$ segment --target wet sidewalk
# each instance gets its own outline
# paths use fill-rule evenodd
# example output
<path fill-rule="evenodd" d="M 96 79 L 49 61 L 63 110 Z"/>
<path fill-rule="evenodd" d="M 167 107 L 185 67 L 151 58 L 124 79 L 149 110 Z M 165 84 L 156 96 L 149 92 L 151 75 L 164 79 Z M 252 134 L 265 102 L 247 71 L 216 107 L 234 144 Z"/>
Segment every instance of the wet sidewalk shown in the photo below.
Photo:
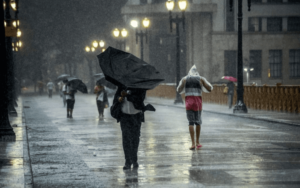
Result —
<path fill-rule="evenodd" d="M 295 114 L 280 112 L 269 111 L 248 109 L 248 114 L 233 113 L 233 108 L 231 109 L 226 105 L 221 105 L 210 103 L 203 103 L 203 111 L 208 112 L 226 115 L 242 117 L 251 119 L 269 121 L 267 122 L 281 123 L 298 126 L 300 126 L 300 116 L 299 114 Z M 175 107 L 181 108 L 185 108 L 185 104 L 174 104 L 174 99 L 159 98 L 153 97 L 147 97 L 145 103 L 150 103 L 158 105 L 170 106 Z"/>
<path fill-rule="evenodd" d="M 17 100 L 18 106 L 16 109 L 18 116 L 16 117 L 9 116 L 10 123 L 13 128 L 16 135 L 16 140 L 9 142 L 0 142 L 0 188 L 32 188 L 32 175 L 30 165 L 30 160 L 28 152 L 27 132 L 25 122 L 23 110 L 22 98 L 19 98 L 18 102 Z"/>

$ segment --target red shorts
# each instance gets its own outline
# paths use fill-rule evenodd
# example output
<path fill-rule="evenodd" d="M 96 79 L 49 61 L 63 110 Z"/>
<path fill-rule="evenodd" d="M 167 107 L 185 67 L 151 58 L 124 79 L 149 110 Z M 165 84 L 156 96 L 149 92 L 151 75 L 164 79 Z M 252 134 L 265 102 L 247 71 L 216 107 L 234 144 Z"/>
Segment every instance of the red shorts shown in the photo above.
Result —
<path fill-rule="evenodd" d="M 186 110 L 199 111 L 203 110 L 202 109 L 202 97 L 200 96 L 186 96 L 185 99 Z"/>

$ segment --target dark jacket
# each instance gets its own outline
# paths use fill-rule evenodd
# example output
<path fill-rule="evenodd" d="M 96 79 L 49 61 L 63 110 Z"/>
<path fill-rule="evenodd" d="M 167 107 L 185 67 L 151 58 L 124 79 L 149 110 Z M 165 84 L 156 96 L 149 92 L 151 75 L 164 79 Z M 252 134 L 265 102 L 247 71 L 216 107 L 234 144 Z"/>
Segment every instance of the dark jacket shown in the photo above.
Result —
<path fill-rule="evenodd" d="M 234 87 L 235 87 L 233 82 L 229 82 L 228 84 L 227 82 L 228 91 L 227 95 L 234 95 Z"/>
<path fill-rule="evenodd" d="M 136 89 L 132 89 L 130 94 L 129 94 L 126 96 L 128 101 L 132 102 L 135 108 L 142 111 L 140 114 L 140 118 L 141 122 L 144 122 L 144 111 L 147 110 L 147 107 L 145 107 L 144 102 L 145 97 L 146 93 L 146 90 Z M 121 107 L 122 109 L 122 105 L 118 100 L 120 96 L 121 98 L 121 93 L 124 89 L 126 92 L 126 88 L 124 87 L 119 86 L 115 94 L 113 101 L 113 105 L 117 104 L 116 107 L 118 110 L 120 115 L 116 117 L 117 121 L 118 122 L 119 122 L 123 113 L 122 112 Z M 118 104 L 119 103 L 121 104 Z"/>

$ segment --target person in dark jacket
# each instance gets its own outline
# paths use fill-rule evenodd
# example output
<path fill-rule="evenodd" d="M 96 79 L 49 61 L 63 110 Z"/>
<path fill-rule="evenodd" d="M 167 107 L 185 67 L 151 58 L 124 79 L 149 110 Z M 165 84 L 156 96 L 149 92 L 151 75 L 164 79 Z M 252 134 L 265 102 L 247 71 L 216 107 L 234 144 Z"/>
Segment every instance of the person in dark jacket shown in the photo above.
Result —
<path fill-rule="evenodd" d="M 233 108 L 232 107 L 233 98 L 234 92 L 234 83 L 231 81 L 227 83 L 228 91 L 227 96 L 228 94 L 228 101 L 229 109 Z"/>
<path fill-rule="evenodd" d="M 146 90 L 138 89 L 133 89 L 127 90 L 127 88 L 123 86 L 119 86 L 114 97 L 112 109 L 114 105 L 118 105 L 119 114 L 116 116 L 112 114 L 113 118 L 114 116 L 120 124 L 122 132 L 122 139 L 123 147 L 125 158 L 125 164 L 123 170 L 130 169 L 132 164 L 135 169 L 139 167 L 138 160 L 138 150 L 140 138 L 140 131 L 142 122 L 144 122 L 144 113 L 146 110 L 155 111 L 154 107 L 149 104 L 145 106 L 143 102 L 146 94 Z"/>

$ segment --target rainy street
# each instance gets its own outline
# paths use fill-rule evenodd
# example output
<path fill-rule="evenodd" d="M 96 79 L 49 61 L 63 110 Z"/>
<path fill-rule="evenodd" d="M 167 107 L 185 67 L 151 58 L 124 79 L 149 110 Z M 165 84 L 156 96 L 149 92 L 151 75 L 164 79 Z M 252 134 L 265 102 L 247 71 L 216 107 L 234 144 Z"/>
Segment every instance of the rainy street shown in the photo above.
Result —
<path fill-rule="evenodd" d="M 66 118 L 66 111 L 60 98 L 57 94 L 51 99 L 45 96 L 23 96 L 25 120 L 28 134 L 28 141 L 34 187 L 165 187 L 205 187 L 209 186 L 218 187 L 300 187 L 300 139 L 299 135 L 300 127 L 262 121 L 204 112 L 201 117 L 203 121 L 200 139 L 203 146 L 200 150 L 190 151 L 191 143 L 187 125 L 186 114 L 184 108 L 155 105 L 157 112 L 146 112 L 145 121 L 142 125 L 141 132 L 141 139 L 138 154 L 140 167 L 136 170 L 123 170 L 124 156 L 122 145 L 122 136 L 119 123 L 110 116 L 109 109 L 105 109 L 104 120 L 99 120 L 94 96 L 79 94 L 76 98 L 73 119 Z"/>

